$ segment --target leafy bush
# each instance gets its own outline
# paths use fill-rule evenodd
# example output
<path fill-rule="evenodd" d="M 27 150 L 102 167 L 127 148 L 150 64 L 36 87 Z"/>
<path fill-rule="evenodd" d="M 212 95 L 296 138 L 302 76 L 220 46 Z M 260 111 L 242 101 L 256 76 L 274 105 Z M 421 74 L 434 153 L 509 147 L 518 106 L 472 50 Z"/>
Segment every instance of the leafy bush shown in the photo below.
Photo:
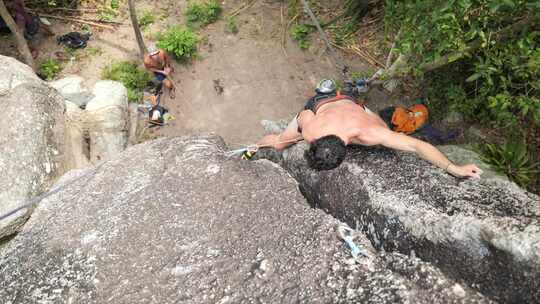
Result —
<path fill-rule="evenodd" d="M 227 32 L 234 34 L 238 33 L 238 28 L 237 21 L 236 17 L 232 16 L 228 16 L 230 17 L 227 17 L 227 26 L 226 28 Z"/>
<path fill-rule="evenodd" d="M 529 123 L 540 126 L 540 46 L 539 33 L 532 25 L 535 21 L 535 13 L 540 7 L 540 2 L 531 0 L 510 0 L 502 1 L 480 0 L 476 1 L 460 0 L 446 2 L 433 0 L 423 1 L 409 1 L 387 0 L 385 7 L 385 26 L 389 32 L 401 32 L 401 36 L 396 43 L 399 53 L 407 56 L 412 74 L 421 76 L 430 67 L 447 64 L 454 66 L 455 76 L 450 84 L 446 79 L 450 76 L 446 71 L 435 71 L 434 74 L 441 74 L 439 80 L 433 79 L 430 84 L 440 89 L 441 104 L 449 101 L 451 106 L 461 111 L 472 120 L 498 127 L 506 128 L 510 126 L 526 128 Z M 458 90 L 464 92 L 459 98 L 447 101 L 445 96 Z M 439 83 L 440 79 L 446 86 Z"/>
<path fill-rule="evenodd" d="M 118 10 L 120 2 L 120 0 L 111 0 L 110 3 L 110 7 L 115 10 Z"/>
<path fill-rule="evenodd" d="M 197 55 L 197 44 L 200 38 L 194 32 L 188 29 L 175 26 L 170 28 L 164 33 L 158 35 L 157 44 L 158 47 L 165 50 L 169 53 L 174 55 L 176 59 L 181 61 L 185 61 Z"/>
<path fill-rule="evenodd" d="M 482 153 L 481 160 L 491 165 L 498 172 L 506 175 L 520 186 L 525 187 L 531 183 L 537 176 L 540 163 L 533 163 L 530 155 L 527 149 L 527 145 L 523 142 L 513 140 L 502 145 L 490 144 L 486 144 L 481 150 Z"/>
<path fill-rule="evenodd" d="M 144 29 L 153 23 L 154 23 L 155 19 L 155 17 L 151 11 L 145 11 L 138 17 L 138 21 L 139 25 L 142 29 Z"/>
<path fill-rule="evenodd" d="M 294 25 L 291 29 L 291 35 L 293 39 L 297 41 L 301 49 L 308 49 L 310 45 L 309 37 L 308 37 L 311 32 L 311 28 L 305 25 L 301 24 L 299 25 Z"/>
<path fill-rule="evenodd" d="M 39 72 L 39 73 L 43 78 L 47 80 L 51 80 L 54 79 L 61 70 L 62 69 L 58 61 L 54 59 L 48 59 L 40 65 Z"/>
<path fill-rule="evenodd" d="M 131 102 L 140 102 L 142 98 L 142 94 L 144 89 L 152 79 L 150 74 L 145 70 L 138 67 L 136 63 L 132 62 L 125 61 L 121 62 L 117 62 L 105 67 L 102 71 L 102 78 L 121 82 L 127 89 L 128 93 L 128 100 Z"/>
<path fill-rule="evenodd" d="M 202 27 L 214 22 L 218 19 L 222 9 L 218 1 L 216 0 L 211 0 L 205 3 L 195 2 L 190 2 L 184 14 L 186 18 L 188 26 L 194 28 Z"/>

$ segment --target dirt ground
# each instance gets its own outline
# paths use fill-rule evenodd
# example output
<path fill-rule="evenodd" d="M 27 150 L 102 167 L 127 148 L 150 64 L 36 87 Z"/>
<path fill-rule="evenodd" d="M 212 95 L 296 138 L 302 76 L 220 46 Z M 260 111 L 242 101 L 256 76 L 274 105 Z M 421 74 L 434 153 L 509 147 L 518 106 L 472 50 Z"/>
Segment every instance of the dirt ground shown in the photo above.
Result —
<path fill-rule="evenodd" d="M 226 23 L 222 19 L 208 26 L 199 32 L 202 41 L 199 46 L 199 58 L 188 64 L 175 63 L 175 81 L 178 88 L 175 100 L 165 99 L 164 104 L 176 118 L 167 125 L 155 131 L 156 135 L 175 136 L 203 132 L 217 132 L 229 143 L 240 144 L 252 143 L 264 134 L 260 120 L 289 119 L 300 109 L 318 81 L 324 78 L 336 78 L 338 71 L 315 34 L 310 49 L 305 51 L 300 49 L 287 32 L 283 43 L 285 17 L 281 17 L 282 10 L 286 12 L 280 1 L 260 0 L 237 16 L 239 34 L 225 33 Z M 102 68 L 114 61 L 127 60 L 138 60 L 138 51 L 127 13 L 127 8 L 123 6 L 119 20 L 123 23 L 113 31 L 93 28 L 94 33 L 86 49 L 77 52 L 75 60 L 67 60 L 59 77 L 71 74 L 77 74 L 85 78 L 88 86 L 92 86 L 100 77 Z M 145 42 L 151 43 L 151 33 L 166 29 L 168 25 L 183 24 L 182 12 L 187 3 L 183 1 L 175 2 L 161 1 L 157 2 L 146 2 L 138 4 L 138 11 L 151 10 L 158 18 L 145 32 Z M 38 62 L 54 57 L 55 52 L 62 50 L 53 38 L 43 37 L 39 42 L 40 55 Z M 80 25 L 71 25 L 55 20 L 51 20 L 54 33 L 61 34 L 80 29 Z M 7 43 L 4 35 L 0 53 L 13 56 L 17 54 L 12 41 Z M 243 1 L 227 1 L 224 5 L 224 15 L 242 5 Z M 367 68 L 358 59 L 346 61 L 356 72 Z"/>

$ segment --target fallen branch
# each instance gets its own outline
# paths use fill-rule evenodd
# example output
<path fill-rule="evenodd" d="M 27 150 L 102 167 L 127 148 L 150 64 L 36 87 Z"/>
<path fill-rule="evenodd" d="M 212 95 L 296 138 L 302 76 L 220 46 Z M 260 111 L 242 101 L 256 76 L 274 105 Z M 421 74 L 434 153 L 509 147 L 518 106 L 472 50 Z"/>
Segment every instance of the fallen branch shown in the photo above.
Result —
<path fill-rule="evenodd" d="M 280 13 L 282 32 L 281 47 L 285 57 L 288 57 L 288 55 L 285 48 L 287 27 L 286 23 L 284 21 L 284 16 L 283 12 L 284 8 L 284 4 L 285 3 L 281 2 L 280 11 Z"/>
<path fill-rule="evenodd" d="M 229 15 L 229 17 L 233 17 L 237 15 L 244 10 L 252 6 L 257 0 L 253 0 L 242 6 L 234 11 Z"/>
<path fill-rule="evenodd" d="M 83 18 L 78 17 L 73 19 L 77 19 L 81 21 L 93 22 L 98 23 L 104 23 L 120 25 L 124 25 L 124 23 L 120 22 L 113 21 L 99 20 Z M 54 18 L 58 19 L 63 18 L 73 18 L 71 17 L 65 17 L 54 15 L 47 14 L 43 12 L 39 11 L 28 10 L 31 12 L 38 15 L 39 16 Z"/>
<path fill-rule="evenodd" d="M 392 62 L 392 59 L 395 47 L 397 42 L 401 37 L 402 32 L 402 28 L 400 28 L 400 29 L 395 37 L 390 49 L 384 68 L 388 68 L 389 67 L 391 62 Z"/>
<path fill-rule="evenodd" d="M 75 9 L 69 8 L 58 7 L 56 8 L 48 8 L 46 9 L 51 10 L 60 11 L 58 10 L 65 11 L 82 12 L 90 12 L 88 13 L 95 12 L 100 12 L 103 10 L 101 9 L 83 8 L 79 8 Z"/>
<path fill-rule="evenodd" d="M 75 22 L 94 26 L 113 30 L 115 29 L 114 27 L 98 23 L 96 23 L 100 21 L 90 21 L 77 18 L 62 17 L 60 16 L 45 14 L 40 14 L 40 16 L 50 18 L 62 20 Z"/>

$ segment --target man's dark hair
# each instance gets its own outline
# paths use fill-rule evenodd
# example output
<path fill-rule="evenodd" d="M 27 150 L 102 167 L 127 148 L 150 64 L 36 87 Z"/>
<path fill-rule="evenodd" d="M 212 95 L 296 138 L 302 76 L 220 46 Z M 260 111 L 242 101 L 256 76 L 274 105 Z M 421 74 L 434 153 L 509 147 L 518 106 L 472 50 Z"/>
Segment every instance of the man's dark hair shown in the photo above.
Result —
<path fill-rule="evenodd" d="M 309 150 L 305 151 L 304 155 L 310 167 L 317 170 L 330 170 L 339 166 L 345 158 L 346 152 L 346 143 L 336 135 L 327 135 L 316 140 L 310 144 Z"/>

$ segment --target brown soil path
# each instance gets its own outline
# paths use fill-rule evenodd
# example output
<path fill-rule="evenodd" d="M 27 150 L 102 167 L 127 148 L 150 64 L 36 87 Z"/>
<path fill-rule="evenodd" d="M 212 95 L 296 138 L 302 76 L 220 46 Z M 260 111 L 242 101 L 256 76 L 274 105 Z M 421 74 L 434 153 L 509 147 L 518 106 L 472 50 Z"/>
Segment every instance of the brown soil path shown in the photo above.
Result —
<path fill-rule="evenodd" d="M 308 95 L 320 79 L 335 76 L 335 67 L 326 54 L 314 47 L 311 51 L 302 51 L 287 35 L 285 49 L 282 46 L 281 4 L 277 1 L 259 1 L 238 16 L 239 34 L 226 34 L 226 23 L 222 20 L 208 26 L 201 34 L 207 42 L 200 48 L 201 58 L 187 66 L 177 65 L 175 79 L 177 80 L 178 92 L 175 100 L 165 101 L 176 120 L 158 132 L 164 135 L 175 135 L 205 131 L 216 132 L 232 143 L 249 143 L 255 141 L 264 134 L 259 121 L 266 119 L 274 120 L 292 117 L 302 106 Z"/>

